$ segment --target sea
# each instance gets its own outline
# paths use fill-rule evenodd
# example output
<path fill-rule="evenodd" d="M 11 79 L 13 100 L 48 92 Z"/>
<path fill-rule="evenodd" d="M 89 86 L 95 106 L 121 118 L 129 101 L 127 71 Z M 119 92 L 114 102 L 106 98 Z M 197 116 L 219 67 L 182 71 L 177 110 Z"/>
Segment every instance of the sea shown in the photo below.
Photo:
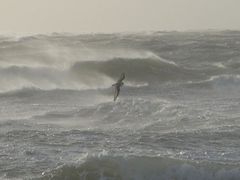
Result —
<path fill-rule="evenodd" d="M 98 33 L 82 34 L 60 33 L 26 35 L 0 34 L 0 180 L 7 180 L 240 180 L 240 31 L 218 31 L 210 30 L 204 31 L 179 32 L 175 31 L 134 32 L 105 34 Z M 120 78 L 121 72 L 126 75 L 117 100 L 113 102 L 114 90 L 112 85 Z"/>

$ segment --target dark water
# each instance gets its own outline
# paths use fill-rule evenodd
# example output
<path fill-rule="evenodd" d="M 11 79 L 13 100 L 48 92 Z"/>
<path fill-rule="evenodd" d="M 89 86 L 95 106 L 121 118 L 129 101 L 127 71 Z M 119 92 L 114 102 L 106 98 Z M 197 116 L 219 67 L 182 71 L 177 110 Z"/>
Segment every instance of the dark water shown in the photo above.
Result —
<path fill-rule="evenodd" d="M 102 34 L 80 35 L 62 34 L 40 35 L 21 37 L 0 36 L 0 179 L 44 179 L 63 180 L 85 179 L 92 180 L 96 179 L 147 180 L 159 179 L 168 180 L 203 180 L 240 180 L 240 36 L 240 32 L 232 31 L 220 32 L 164 32 L 125 34 Z M 111 86 L 123 71 L 126 75 L 125 84 L 121 91 L 117 102 L 113 102 L 113 90 Z"/>

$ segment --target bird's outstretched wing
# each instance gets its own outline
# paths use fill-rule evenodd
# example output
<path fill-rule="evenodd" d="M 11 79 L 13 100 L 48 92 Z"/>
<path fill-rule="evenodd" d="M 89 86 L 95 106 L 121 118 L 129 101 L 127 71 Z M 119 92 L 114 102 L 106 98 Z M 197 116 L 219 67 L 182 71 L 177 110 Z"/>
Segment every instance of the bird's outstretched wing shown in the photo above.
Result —
<path fill-rule="evenodd" d="M 119 94 L 120 89 L 119 89 L 115 86 L 114 98 L 114 102 L 116 100 Z"/>
<path fill-rule="evenodd" d="M 116 82 L 122 82 L 125 78 L 125 73 L 122 73 L 118 81 Z"/>

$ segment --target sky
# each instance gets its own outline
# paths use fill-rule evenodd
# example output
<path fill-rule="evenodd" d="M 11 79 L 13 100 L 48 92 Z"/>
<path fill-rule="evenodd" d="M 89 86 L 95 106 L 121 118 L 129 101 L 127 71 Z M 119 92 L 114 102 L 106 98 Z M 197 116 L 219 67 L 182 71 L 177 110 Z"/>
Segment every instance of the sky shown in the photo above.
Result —
<path fill-rule="evenodd" d="M 240 30 L 240 0 L 0 0 L 0 32 L 15 33 L 44 33 L 59 32 L 82 33 L 103 32 L 107 33 L 116 32 L 127 32 L 173 30 L 183 31 L 194 30 L 206 30 L 210 29 L 223 30 L 227 29 Z"/>

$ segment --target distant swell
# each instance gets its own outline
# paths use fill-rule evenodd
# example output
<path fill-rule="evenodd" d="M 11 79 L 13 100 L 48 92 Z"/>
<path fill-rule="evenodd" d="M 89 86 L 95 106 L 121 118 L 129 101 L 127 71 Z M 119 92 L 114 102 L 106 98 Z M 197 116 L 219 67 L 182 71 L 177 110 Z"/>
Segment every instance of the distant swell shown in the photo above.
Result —
<path fill-rule="evenodd" d="M 103 179 L 126 180 L 132 179 L 133 180 L 168 180 L 172 179 L 177 180 L 193 180 L 191 179 L 200 180 L 204 179 L 207 180 L 236 180 L 240 179 L 240 171 L 239 166 L 235 165 L 224 165 L 204 162 L 200 163 L 194 163 L 190 161 L 177 160 L 165 158 L 155 157 L 118 157 L 104 156 L 102 157 L 88 158 L 81 166 L 73 165 L 60 167 L 45 174 L 43 179 L 56 180 L 54 179 L 63 180 L 74 180 Z"/>

